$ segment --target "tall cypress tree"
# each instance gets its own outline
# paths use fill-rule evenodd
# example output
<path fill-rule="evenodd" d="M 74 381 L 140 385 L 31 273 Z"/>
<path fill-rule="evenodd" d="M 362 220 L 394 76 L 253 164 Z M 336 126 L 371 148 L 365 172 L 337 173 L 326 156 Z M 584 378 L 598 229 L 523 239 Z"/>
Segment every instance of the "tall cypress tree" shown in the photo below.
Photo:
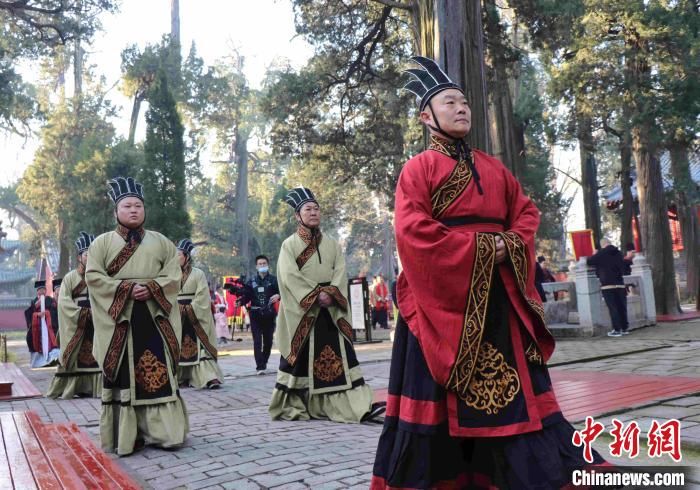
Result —
<path fill-rule="evenodd" d="M 167 75 L 160 69 L 154 87 L 149 97 L 149 109 L 146 114 L 147 131 L 144 148 L 147 165 L 142 169 L 140 177 L 145 195 L 147 215 L 147 227 L 158 231 L 174 241 L 191 236 L 191 224 L 186 208 L 186 196 L 184 150 L 183 136 L 184 128 L 177 110 L 175 100 L 168 87 Z"/>

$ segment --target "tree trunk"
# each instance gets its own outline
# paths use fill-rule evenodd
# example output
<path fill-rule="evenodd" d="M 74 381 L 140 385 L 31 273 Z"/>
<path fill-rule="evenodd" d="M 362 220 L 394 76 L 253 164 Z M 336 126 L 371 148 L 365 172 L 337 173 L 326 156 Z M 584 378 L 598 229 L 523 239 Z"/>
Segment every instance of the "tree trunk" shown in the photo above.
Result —
<path fill-rule="evenodd" d="M 688 294 L 690 298 L 697 298 L 700 292 L 697 288 L 698 284 L 698 270 L 700 266 L 700 227 L 698 222 L 697 209 L 699 201 L 690 172 L 688 156 L 689 144 L 685 142 L 675 142 L 670 147 L 671 166 L 677 199 L 678 217 L 680 221 L 682 238 L 684 248 L 682 253 L 685 257 L 687 274 L 686 279 Z"/>
<path fill-rule="evenodd" d="M 71 250 L 69 242 L 66 235 L 67 233 L 67 228 L 66 223 L 62 220 L 58 220 L 58 226 L 59 256 L 59 265 L 56 274 L 59 278 L 65 276 L 70 269 L 70 254 Z"/>
<path fill-rule="evenodd" d="M 492 146 L 493 155 L 506 165 L 516 177 L 520 177 L 524 169 L 524 133 L 524 127 L 517 127 L 514 116 L 513 103 L 507 70 L 508 62 L 505 57 L 505 50 L 503 44 L 504 34 L 497 9 L 493 0 L 485 0 L 486 17 L 487 53 L 487 62 L 489 79 L 490 125 L 490 138 Z"/>
<path fill-rule="evenodd" d="M 80 98 L 82 94 L 83 54 L 83 52 L 80 41 L 80 37 L 75 39 L 74 58 L 74 97 L 76 100 Z"/>
<path fill-rule="evenodd" d="M 171 41 L 179 46 L 180 44 L 180 25 L 179 4 L 179 0 L 171 0 Z"/>
<path fill-rule="evenodd" d="M 452 80 L 465 89 L 465 94 L 470 106 L 472 115 L 471 130 L 467 138 L 472 147 L 490 152 L 488 113 L 487 108 L 488 102 L 484 61 L 483 26 L 480 1 L 466 2 L 464 8 L 456 9 L 454 4 L 449 8 L 449 0 L 417 0 L 413 10 L 415 43 L 421 55 L 435 59 Z"/>
<path fill-rule="evenodd" d="M 631 172 L 632 158 L 631 135 L 629 130 L 625 129 L 623 136 L 619 144 L 621 167 L 620 181 L 622 194 L 621 238 L 621 244 L 623 248 L 629 244 L 633 244 L 634 240 L 632 228 L 633 224 L 633 217 L 635 210 L 635 206 L 631 188 L 632 186 Z"/>
<path fill-rule="evenodd" d="M 250 270 L 249 234 L 248 215 L 248 152 L 247 148 L 248 136 L 245 132 L 238 129 L 235 130 L 235 159 L 237 171 L 236 190 L 235 207 L 236 205 L 236 214 L 234 236 L 238 236 L 238 249 L 246 274 L 248 274 Z"/>
<path fill-rule="evenodd" d="M 595 156 L 595 147 L 592 132 L 592 122 L 589 116 L 584 115 L 577 111 L 577 135 L 579 146 L 581 170 L 581 181 L 583 194 L 585 221 L 586 228 L 591 229 L 593 233 L 594 244 L 599 247 L 601 236 L 600 208 L 598 192 L 597 171 Z"/>
<path fill-rule="evenodd" d="M 140 111 L 142 100 L 139 94 L 139 90 L 134 96 L 134 100 L 133 103 L 129 129 L 128 142 L 130 146 L 134 146 L 135 137 L 135 133 Z"/>

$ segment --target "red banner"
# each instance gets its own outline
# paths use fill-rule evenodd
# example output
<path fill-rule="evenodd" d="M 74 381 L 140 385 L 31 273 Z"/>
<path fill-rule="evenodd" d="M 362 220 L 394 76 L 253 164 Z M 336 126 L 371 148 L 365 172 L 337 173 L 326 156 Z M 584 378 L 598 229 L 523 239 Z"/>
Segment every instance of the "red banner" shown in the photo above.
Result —
<path fill-rule="evenodd" d="M 569 232 L 575 257 L 577 261 L 582 257 L 588 257 L 594 255 L 595 251 L 593 240 L 592 230 L 588 229 L 580 230 Z"/>

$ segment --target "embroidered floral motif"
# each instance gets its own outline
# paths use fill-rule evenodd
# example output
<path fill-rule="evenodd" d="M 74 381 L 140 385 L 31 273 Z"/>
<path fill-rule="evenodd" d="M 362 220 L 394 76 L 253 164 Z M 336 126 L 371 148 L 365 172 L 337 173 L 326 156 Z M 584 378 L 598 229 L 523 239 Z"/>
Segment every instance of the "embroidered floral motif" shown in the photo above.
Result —
<path fill-rule="evenodd" d="M 321 289 L 317 286 L 300 301 L 300 306 L 305 312 L 309 310 L 313 305 L 316 301 L 319 293 L 320 293 Z"/>
<path fill-rule="evenodd" d="M 460 160 L 456 164 L 446 181 L 432 194 L 431 199 L 433 219 L 441 216 L 458 197 L 464 192 L 472 178 L 472 174 L 468 160 Z M 453 158 L 457 150 L 447 141 L 431 136 L 430 149 L 434 150 Z M 470 158 L 473 158 L 470 153 Z"/>
<path fill-rule="evenodd" d="M 490 343 L 486 341 L 482 343 L 477 361 L 477 366 L 469 383 L 469 388 L 465 402 L 474 409 L 484 411 L 489 415 L 496 414 L 503 408 L 513 401 L 520 389 L 520 382 L 517 371 L 506 362 L 504 356 Z"/>
<path fill-rule="evenodd" d="M 181 361 L 189 360 L 196 357 L 197 353 L 197 343 L 193 340 L 191 336 L 185 335 L 183 339 L 181 351 Z"/>
<path fill-rule="evenodd" d="M 113 320 L 117 320 L 126 305 L 127 301 L 129 300 L 134 283 L 130 281 L 122 281 L 117 288 L 113 301 L 108 312 L 110 316 Z"/>
<path fill-rule="evenodd" d="M 104 375 L 109 381 L 114 382 L 116 378 L 118 363 L 126 342 L 128 322 L 124 321 L 115 325 L 115 330 L 107 350 L 103 365 L 103 371 Z"/>
<path fill-rule="evenodd" d="M 291 343 L 290 353 L 287 357 L 287 361 L 290 365 L 294 366 L 297 360 L 299 352 L 301 349 L 315 321 L 315 317 L 306 314 L 301 320 L 296 330 Z"/>
<path fill-rule="evenodd" d="M 154 280 L 149 280 L 145 285 L 150 292 L 154 300 L 155 300 L 166 315 L 170 315 L 169 314 L 172 308 L 172 304 L 167 299 L 161 286 Z"/>
<path fill-rule="evenodd" d="M 352 327 L 348 321 L 343 318 L 339 318 L 337 324 L 341 332 L 348 340 L 348 341 L 352 342 L 353 336 L 353 332 Z"/>
<path fill-rule="evenodd" d="M 495 258 L 495 239 L 493 235 L 478 232 L 477 237 L 476 253 L 462 334 L 458 354 L 447 383 L 447 388 L 453 390 L 465 400 L 468 395 L 469 383 L 476 365 L 483 332 Z"/>
<path fill-rule="evenodd" d="M 326 345 L 321 352 L 318 358 L 314 360 L 313 366 L 314 368 L 314 377 L 328 383 L 333 381 L 343 374 L 343 367 L 342 360 L 333 350 L 329 345 Z"/>
<path fill-rule="evenodd" d="M 147 348 L 141 356 L 136 366 L 135 372 L 135 377 L 138 384 L 146 391 L 150 393 L 155 392 L 162 387 L 168 382 L 168 374 L 166 365 L 157 359 L 157 357 Z"/>
<path fill-rule="evenodd" d="M 85 338 L 81 344 L 80 350 L 78 352 L 78 360 L 80 364 L 87 366 L 91 366 L 97 363 L 92 353 L 93 345 L 92 339 Z"/>

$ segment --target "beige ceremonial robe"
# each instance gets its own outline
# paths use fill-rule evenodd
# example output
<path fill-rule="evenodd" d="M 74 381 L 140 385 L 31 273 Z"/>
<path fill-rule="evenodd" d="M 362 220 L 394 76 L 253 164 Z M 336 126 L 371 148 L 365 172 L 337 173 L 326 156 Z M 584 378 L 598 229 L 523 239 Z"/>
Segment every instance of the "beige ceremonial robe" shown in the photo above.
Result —
<path fill-rule="evenodd" d="M 347 281 L 344 256 L 340 245 L 329 236 L 318 234 L 314 236 L 301 226 L 298 231 L 283 242 L 278 261 L 277 276 L 281 297 L 281 304 L 277 322 L 276 339 L 281 355 L 276 384 L 269 409 L 272 419 L 303 420 L 311 418 L 326 419 L 341 422 L 359 422 L 371 408 L 372 392 L 364 380 L 352 343 L 351 317 L 347 297 Z M 334 298 L 332 306 L 321 309 L 316 299 L 322 291 Z"/>
<path fill-rule="evenodd" d="M 50 398 L 57 398 L 70 399 L 77 395 L 95 397 L 100 397 L 102 386 L 101 370 L 92 353 L 94 332 L 91 309 L 89 304 L 87 284 L 84 279 L 84 270 L 81 265 L 78 270 L 73 270 L 64 276 L 58 299 L 59 341 L 61 354 L 59 360 L 60 364 L 50 386 L 46 396 Z"/>
<path fill-rule="evenodd" d="M 176 305 L 180 285 L 181 273 L 176 249 L 172 242 L 159 233 L 145 230 L 130 230 L 120 225 L 117 230 L 101 235 L 91 244 L 86 274 L 95 328 L 94 355 L 101 367 L 104 378 L 100 427 L 103 450 L 115 450 L 119 454 L 130 454 L 137 439 L 163 447 L 172 447 L 183 443 L 189 428 L 186 408 L 179 394 L 176 373 L 180 355 L 181 329 L 179 310 Z M 132 300 L 131 292 L 135 284 L 145 285 L 153 296 L 145 302 Z"/>
<path fill-rule="evenodd" d="M 182 330 L 181 356 L 178 371 L 178 379 L 180 383 L 187 383 L 197 388 L 205 388 L 210 381 L 216 380 L 223 381 L 223 375 L 217 363 L 216 336 L 208 284 L 204 272 L 188 263 L 182 270 L 183 274 L 181 282 L 182 286 L 178 297 L 179 309 L 181 316 Z"/>

